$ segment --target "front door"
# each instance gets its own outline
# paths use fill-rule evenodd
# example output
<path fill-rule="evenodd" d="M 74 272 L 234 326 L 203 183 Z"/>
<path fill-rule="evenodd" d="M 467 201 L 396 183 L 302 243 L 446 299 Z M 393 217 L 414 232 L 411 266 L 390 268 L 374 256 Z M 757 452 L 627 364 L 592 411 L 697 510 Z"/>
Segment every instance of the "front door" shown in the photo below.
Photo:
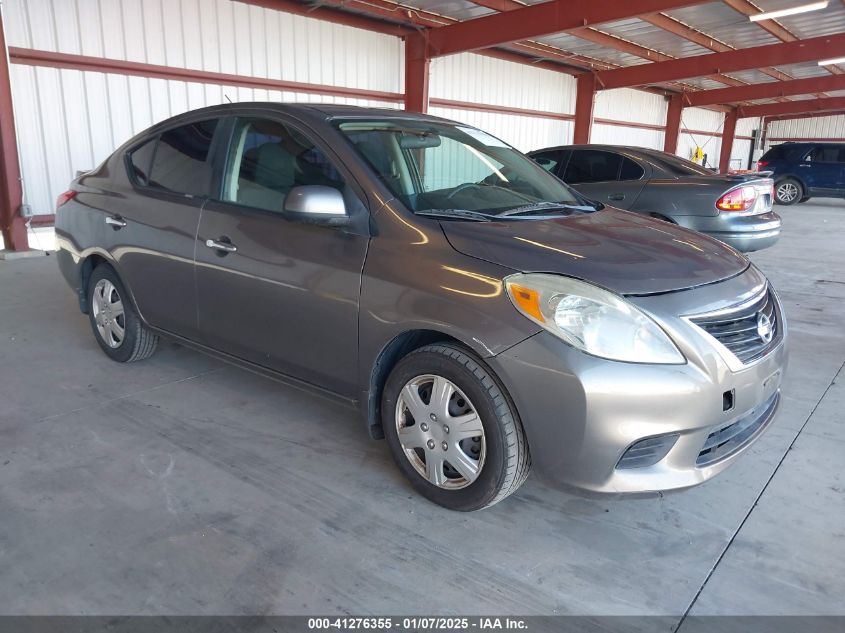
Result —
<path fill-rule="evenodd" d="M 584 149 L 573 150 L 564 170 L 562 179 L 589 199 L 623 209 L 629 209 L 641 192 L 645 183 L 644 169 L 636 162 L 618 153 L 604 150 Z"/>
<path fill-rule="evenodd" d="M 210 200 L 203 208 L 197 242 L 196 267 L 199 325 L 204 344 L 229 354 L 351 397 L 355 395 L 357 379 L 358 315 L 360 280 L 369 237 L 362 231 L 303 223 L 288 219 L 281 214 L 286 196 L 295 185 L 325 185 L 342 191 L 350 215 L 368 213 L 346 178 L 334 165 L 329 156 L 298 129 L 283 120 L 238 117 L 234 124 L 218 199 Z"/>
<path fill-rule="evenodd" d="M 824 144 L 816 147 L 807 154 L 799 165 L 799 171 L 801 178 L 814 195 L 834 194 L 843 188 L 843 171 L 845 171 L 845 147 L 833 144 Z"/>

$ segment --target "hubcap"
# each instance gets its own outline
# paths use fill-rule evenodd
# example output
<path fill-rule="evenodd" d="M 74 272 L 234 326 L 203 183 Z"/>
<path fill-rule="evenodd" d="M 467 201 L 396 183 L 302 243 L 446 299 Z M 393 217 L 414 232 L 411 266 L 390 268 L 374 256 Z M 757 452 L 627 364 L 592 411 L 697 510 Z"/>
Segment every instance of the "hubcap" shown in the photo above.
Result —
<path fill-rule="evenodd" d="M 422 375 L 408 381 L 401 391 L 396 406 L 395 421 L 400 443 L 406 457 L 417 472 L 431 483 L 443 489 L 458 489 L 466 487 L 476 480 L 484 464 L 486 443 L 481 419 L 472 403 L 456 385 L 442 376 Z"/>
<path fill-rule="evenodd" d="M 125 315 L 122 301 L 114 285 L 106 279 L 101 279 L 95 286 L 93 293 L 92 310 L 98 333 L 103 341 L 111 348 L 118 348 L 123 342 L 125 335 Z"/>
<path fill-rule="evenodd" d="M 798 194 L 798 190 L 797 186 L 791 183 L 782 183 L 778 188 L 777 195 L 780 200 L 784 202 L 790 202 L 797 198 Z"/>

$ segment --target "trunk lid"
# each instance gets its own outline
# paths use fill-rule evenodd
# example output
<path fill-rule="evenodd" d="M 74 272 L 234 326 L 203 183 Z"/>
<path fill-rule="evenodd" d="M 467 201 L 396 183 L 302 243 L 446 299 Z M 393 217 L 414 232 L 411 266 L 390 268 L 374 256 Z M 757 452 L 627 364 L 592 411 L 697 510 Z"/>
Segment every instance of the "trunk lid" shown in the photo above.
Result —
<path fill-rule="evenodd" d="M 650 294 L 668 292 L 716 282 L 739 274 L 749 266 L 746 258 L 725 244 L 696 232 L 648 217 L 607 207 L 601 211 L 545 220 L 514 220 L 488 223 L 478 222 L 443 221 L 441 225 L 449 242 L 458 252 L 523 272 L 542 272 L 562 274 L 592 282 L 622 294 Z"/>

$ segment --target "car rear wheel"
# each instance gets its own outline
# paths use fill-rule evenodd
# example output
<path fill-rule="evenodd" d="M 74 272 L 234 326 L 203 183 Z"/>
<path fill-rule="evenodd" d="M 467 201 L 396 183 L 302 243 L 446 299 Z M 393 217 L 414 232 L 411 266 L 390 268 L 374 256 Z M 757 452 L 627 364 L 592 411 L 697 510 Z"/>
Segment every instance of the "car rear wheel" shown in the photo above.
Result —
<path fill-rule="evenodd" d="M 92 273 L 88 283 L 87 297 L 89 318 L 96 340 L 106 355 L 118 362 L 132 362 L 145 359 L 152 355 L 157 347 L 158 337 L 142 323 L 128 296 L 123 285 L 112 268 L 101 264 Z"/>
<path fill-rule="evenodd" d="M 787 178 L 776 183 L 775 188 L 775 200 L 778 204 L 785 205 L 792 205 L 800 201 L 803 196 L 801 184 L 797 181 L 791 178 Z"/>
<path fill-rule="evenodd" d="M 412 352 L 398 363 L 389 376 L 382 397 L 382 424 L 394 460 L 416 490 L 431 501 L 452 510 L 471 511 L 490 506 L 510 495 L 524 483 L 531 467 L 528 447 L 520 421 L 510 400 L 490 369 L 471 353 L 453 345 L 437 344 L 427 346 Z"/>

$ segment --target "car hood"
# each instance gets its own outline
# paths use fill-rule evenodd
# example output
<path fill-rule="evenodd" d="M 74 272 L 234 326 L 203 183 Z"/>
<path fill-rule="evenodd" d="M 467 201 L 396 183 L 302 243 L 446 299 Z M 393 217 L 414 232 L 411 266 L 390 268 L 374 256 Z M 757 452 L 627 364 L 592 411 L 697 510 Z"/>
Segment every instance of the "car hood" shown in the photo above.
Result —
<path fill-rule="evenodd" d="M 514 220 L 488 223 L 449 221 L 441 222 L 446 238 L 458 252 L 519 271 L 556 273 L 590 281 L 622 294 L 651 294 L 679 290 L 715 282 L 737 275 L 749 266 L 748 260 L 727 245 L 696 232 L 662 221 L 608 207 L 598 212 L 544 220 Z"/>

